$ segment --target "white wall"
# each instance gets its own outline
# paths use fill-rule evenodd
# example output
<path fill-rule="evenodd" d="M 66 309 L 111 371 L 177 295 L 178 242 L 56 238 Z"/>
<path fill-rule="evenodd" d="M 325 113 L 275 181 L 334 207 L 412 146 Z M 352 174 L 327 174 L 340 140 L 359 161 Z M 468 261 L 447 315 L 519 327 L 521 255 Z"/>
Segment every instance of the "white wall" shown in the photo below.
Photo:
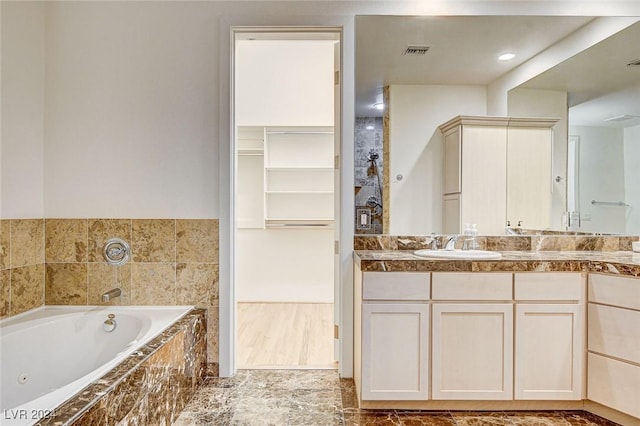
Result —
<path fill-rule="evenodd" d="M 568 116 L 567 93 L 562 91 L 523 89 L 514 89 L 508 92 L 508 115 L 516 117 L 543 117 L 558 118 L 559 120 L 553 128 L 553 152 L 552 177 L 559 176 L 563 178 L 560 182 L 552 181 L 553 189 L 551 207 L 550 225 L 551 229 L 562 229 L 562 214 L 566 209 L 566 198 L 567 190 L 566 186 L 567 166 L 567 138 Z"/>
<path fill-rule="evenodd" d="M 45 15 L 45 7 L 43 2 L 0 2 L 1 12 L 2 68 L 1 83 L 2 89 L 1 161 L 0 218 L 40 218 L 44 216 L 43 197 L 43 170 L 45 57 L 44 53 L 45 35 L 44 29 Z"/>
<path fill-rule="evenodd" d="M 624 129 L 624 159 L 625 181 L 625 192 L 626 202 L 631 205 L 631 209 L 627 209 L 627 222 L 626 233 L 638 235 L 640 232 L 640 126 L 635 126 Z"/>
<path fill-rule="evenodd" d="M 442 232 L 442 141 L 438 126 L 458 115 L 486 115 L 486 86 L 408 85 L 391 85 L 390 90 L 390 207 L 390 235 L 417 235 Z M 404 176 L 400 182 L 395 178 L 399 174 Z"/>
<path fill-rule="evenodd" d="M 237 42 L 236 57 L 236 114 L 238 126 L 309 126 L 333 126 L 333 66 L 334 42 L 326 40 L 242 40 Z"/>
<path fill-rule="evenodd" d="M 262 230 L 242 229 L 237 231 L 236 276 L 236 298 L 240 303 L 249 301 L 334 303 L 333 287 L 333 229 L 270 229 Z"/>
<path fill-rule="evenodd" d="M 47 217 L 218 218 L 218 153 L 217 98 L 218 46 L 217 20 L 209 4 L 178 2 L 147 3 L 139 2 L 48 2 L 46 10 L 46 52 L 45 189 L 45 213 Z"/>
<path fill-rule="evenodd" d="M 624 233 L 626 229 L 626 208 L 614 206 L 595 206 L 591 204 L 591 200 L 614 202 L 625 200 L 625 180 L 624 157 L 623 130 L 615 128 L 579 126 L 569 126 L 569 134 L 580 136 L 579 174 L 580 188 L 579 192 L 580 202 L 580 211 L 582 219 L 580 231 L 611 233 Z"/>

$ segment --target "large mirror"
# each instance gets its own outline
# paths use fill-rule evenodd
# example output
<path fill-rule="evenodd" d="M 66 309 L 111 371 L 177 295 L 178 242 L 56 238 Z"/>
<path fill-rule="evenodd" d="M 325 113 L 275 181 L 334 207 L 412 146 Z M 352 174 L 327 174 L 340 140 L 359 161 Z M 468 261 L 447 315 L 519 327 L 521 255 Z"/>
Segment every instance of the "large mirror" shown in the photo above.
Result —
<path fill-rule="evenodd" d="M 439 127 L 456 116 L 552 117 L 558 120 L 552 129 L 548 222 L 543 229 L 622 234 L 640 233 L 640 85 L 640 24 L 637 18 L 551 17 L 441 17 L 357 16 L 356 21 L 356 120 L 355 150 L 356 186 L 356 232 L 407 235 L 443 232 L 443 139 Z M 515 53 L 514 59 L 501 61 L 496 58 L 502 53 Z M 502 233 L 502 229 L 485 232 L 480 228 L 479 233 Z"/>

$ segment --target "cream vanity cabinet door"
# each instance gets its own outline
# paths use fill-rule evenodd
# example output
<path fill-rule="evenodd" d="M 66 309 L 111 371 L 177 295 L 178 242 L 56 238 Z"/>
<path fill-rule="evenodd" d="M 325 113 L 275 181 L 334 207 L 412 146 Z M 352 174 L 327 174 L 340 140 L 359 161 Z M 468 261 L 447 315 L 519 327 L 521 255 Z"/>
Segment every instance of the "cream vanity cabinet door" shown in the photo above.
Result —
<path fill-rule="evenodd" d="M 588 399 L 640 419 L 640 279 L 590 273 L 588 289 Z"/>
<path fill-rule="evenodd" d="M 583 395 L 584 335 L 584 307 L 585 279 L 581 273 L 533 273 L 515 273 L 515 297 L 516 301 L 515 320 L 515 399 L 524 400 L 582 400 Z"/>
<path fill-rule="evenodd" d="M 550 227 L 552 190 L 552 149 L 553 133 L 550 127 L 556 120 L 536 121 L 521 119 L 521 121 L 511 121 L 508 130 L 507 157 L 507 214 L 506 218 L 514 227 L 519 223 L 529 229 L 546 229 Z"/>
<path fill-rule="evenodd" d="M 530 228 L 544 229 L 548 227 L 551 198 L 551 167 L 552 127 L 558 119 L 467 116 L 458 116 L 438 127 L 443 135 L 443 233 L 460 233 L 464 223 L 476 223 L 481 232 L 487 234 L 503 234 L 508 219 L 514 227 L 520 222 Z"/>
<path fill-rule="evenodd" d="M 493 234 L 504 231 L 506 216 L 506 168 L 507 118 L 474 117 L 458 117 L 440 126 L 444 136 L 444 174 L 443 179 L 444 233 L 459 233 L 461 223 L 476 223 L 483 233 Z M 460 210 L 457 214 L 451 211 L 456 207 Z M 458 197 L 450 197 L 458 193 Z M 455 207 L 453 200 L 457 203 Z"/>
<path fill-rule="evenodd" d="M 430 273 L 394 272 L 366 272 L 362 274 L 361 351 L 361 400 L 428 400 L 429 366 L 429 291 Z"/>
<path fill-rule="evenodd" d="M 429 304 L 398 303 L 363 303 L 362 354 L 362 400 L 428 400 L 428 356 Z"/>
<path fill-rule="evenodd" d="M 432 304 L 432 400 L 511 400 L 513 395 L 513 327 L 512 280 L 511 273 L 433 273 Z"/>

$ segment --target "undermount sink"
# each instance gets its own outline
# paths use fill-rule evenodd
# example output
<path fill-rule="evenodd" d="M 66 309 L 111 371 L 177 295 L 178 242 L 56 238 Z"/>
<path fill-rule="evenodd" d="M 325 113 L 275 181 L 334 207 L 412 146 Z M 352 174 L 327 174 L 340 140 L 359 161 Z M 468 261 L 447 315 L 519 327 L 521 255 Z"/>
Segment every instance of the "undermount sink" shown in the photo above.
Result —
<path fill-rule="evenodd" d="M 501 253 L 483 250 L 462 250 L 458 249 L 454 250 L 436 250 L 424 249 L 415 251 L 414 254 L 418 256 L 432 258 L 456 259 L 467 260 L 475 260 L 479 259 L 484 260 L 490 260 L 501 259 L 502 257 Z"/>

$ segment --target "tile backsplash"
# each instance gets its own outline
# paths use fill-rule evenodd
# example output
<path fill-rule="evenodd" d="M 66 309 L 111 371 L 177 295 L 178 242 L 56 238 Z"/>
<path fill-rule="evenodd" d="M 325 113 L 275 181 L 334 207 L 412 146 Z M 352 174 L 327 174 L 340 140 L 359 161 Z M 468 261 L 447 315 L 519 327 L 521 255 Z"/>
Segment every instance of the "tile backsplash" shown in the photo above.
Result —
<path fill-rule="evenodd" d="M 0 318 L 19 314 L 28 310 L 44 305 L 44 284 L 45 270 L 44 231 L 45 227 L 43 219 L 18 219 L 14 220 L 0 220 Z"/>
<path fill-rule="evenodd" d="M 194 305 L 208 310 L 208 363 L 217 363 L 218 283 L 218 219 L 40 219 L 14 220 L 0 220 L 0 268 L 1 274 L 0 317 L 11 316 L 44 305 Z M 113 266 L 106 263 L 102 255 L 104 243 L 115 236 L 129 242 L 131 249 L 131 262 L 121 266 Z M 121 288 L 122 295 L 105 304 L 100 295 L 115 287 Z"/>

